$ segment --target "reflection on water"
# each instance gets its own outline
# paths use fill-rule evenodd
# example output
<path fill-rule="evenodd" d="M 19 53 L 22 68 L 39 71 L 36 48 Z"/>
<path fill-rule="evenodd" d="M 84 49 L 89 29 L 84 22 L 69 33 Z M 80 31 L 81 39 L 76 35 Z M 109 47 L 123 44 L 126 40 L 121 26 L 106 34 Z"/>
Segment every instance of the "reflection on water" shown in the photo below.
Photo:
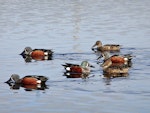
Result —
<path fill-rule="evenodd" d="M 148 76 L 150 73 L 149 69 L 150 59 L 149 61 L 150 53 L 150 40 L 149 36 L 150 30 L 150 0 L 144 0 L 125 1 L 119 0 L 116 1 L 112 0 L 90 0 L 86 1 L 80 0 L 34 0 L 0 0 L 0 43 L 1 47 L 0 49 L 1 53 L 0 58 L 0 72 L 1 78 L 0 83 L 1 87 L 0 92 L 1 92 L 0 99 L 0 108 L 2 113 L 15 112 L 23 113 L 26 112 L 37 112 L 35 113 L 43 112 L 54 113 L 79 112 L 94 113 L 98 112 L 107 113 L 148 113 L 150 110 L 149 106 L 150 102 L 149 95 L 150 97 L 149 83 L 150 77 Z M 97 64 L 97 57 L 101 54 L 94 53 L 91 49 L 92 45 L 98 40 L 100 40 L 105 44 L 122 44 L 120 52 L 114 54 L 131 54 L 135 56 L 132 61 L 128 75 L 120 74 L 115 77 L 111 75 L 103 73 L 103 71 L 99 64 Z M 12 73 L 18 73 L 22 75 L 34 74 L 35 75 L 47 75 L 50 79 L 45 87 L 39 86 L 22 86 L 15 84 L 8 85 L 3 83 Z M 80 64 L 80 63 L 85 60 L 89 61 L 94 67 L 89 75 L 86 79 L 77 79 L 72 77 L 81 77 L 81 75 L 75 76 L 71 75 L 69 80 L 68 76 L 61 76 L 65 73 L 61 65 L 67 62 Z M 34 48 L 52 48 L 54 52 L 52 59 L 33 62 L 38 60 L 29 57 L 25 57 L 21 58 L 19 54 L 25 46 L 30 46 Z M 15 89 L 20 89 L 18 90 L 7 90 L 10 88 Z M 52 89 L 47 89 L 49 85 Z M 44 91 L 46 93 L 40 93 Z"/>
<path fill-rule="evenodd" d="M 9 83 L 5 83 L 8 84 L 10 87 L 10 89 L 17 90 L 18 90 L 22 87 L 23 88 L 27 91 L 40 90 L 42 90 L 49 89 L 47 85 L 46 84 L 42 84 L 30 85 L 26 85 L 14 83 L 15 84 Z"/>
<path fill-rule="evenodd" d="M 104 77 L 105 77 L 109 79 L 119 77 L 126 77 L 130 74 L 126 73 L 104 73 L 106 72 L 103 73 Z"/>
<path fill-rule="evenodd" d="M 64 75 L 65 76 L 68 78 L 80 78 L 85 79 L 90 75 L 79 73 L 75 73 L 65 72 Z"/>
<path fill-rule="evenodd" d="M 30 56 L 22 56 L 22 57 L 26 63 L 36 61 L 41 61 L 48 60 L 52 60 L 52 56 L 44 56 L 44 58 L 40 58 L 42 57 L 38 58 L 40 57 L 33 58 Z"/>

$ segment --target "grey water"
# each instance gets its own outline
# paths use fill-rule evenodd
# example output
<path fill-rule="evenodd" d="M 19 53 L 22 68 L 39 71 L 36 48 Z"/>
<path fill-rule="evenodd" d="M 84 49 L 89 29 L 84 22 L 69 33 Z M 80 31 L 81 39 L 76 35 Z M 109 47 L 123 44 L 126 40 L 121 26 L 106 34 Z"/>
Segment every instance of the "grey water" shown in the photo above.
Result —
<path fill-rule="evenodd" d="M 0 0 L 0 66 L 0 109 L 2 113 L 41 113 L 39 112 L 48 113 L 125 113 L 150 113 L 150 61 L 149 59 L 150 53 L 150 0 L 70 0 Z M 104 78 L 102 69 L 96 59 L 97 57 L 91 49 L 92 45 L 98 40 L 101 40 L 103 44 L 118 44 L 122 45 L 120 54 L 131 54 L 134 56 L 132 60 L 132 66 L 129 71 L 129 75 L 126 77 L 120 77 L 112 79 L 108 79 Z M 48 77 L 49 79 L 46 84 L 48 88 L 44 90 L 36 90 L 28 91 L 23 87 L 16 89 L 12 88 L 4 82 L 14 73 L 18 74 L 22 77 L 26 75 L 43 75 Z M 63 76 L 64 68 L 60 65 L 67 62 L 70 63 L 80 64 L 84 60 L 90 61 L 89 62 L 96 67 L 93 68 L 89 78 L 85 80 L 78 78 L 67 78 Z M 33 61 L 28 63 L 19 55 L 27 45 L 33 48 L 39 48 L 52 49 L 54 52 L 53 59 L 46 61 Z"/>

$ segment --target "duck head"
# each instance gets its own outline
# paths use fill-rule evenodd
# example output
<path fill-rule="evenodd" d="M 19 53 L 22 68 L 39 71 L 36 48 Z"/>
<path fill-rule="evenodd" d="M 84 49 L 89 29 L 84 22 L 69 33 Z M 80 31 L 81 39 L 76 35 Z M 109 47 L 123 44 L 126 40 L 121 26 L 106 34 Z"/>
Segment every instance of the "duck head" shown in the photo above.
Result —
<path fill-rule="evenodd" d="M 100 41 L 96 41 L 96 43 L 92 46 L 92 50 L 94 50 L 95 47 L 98 48 L 102 47 L 102 42 Z"/>
<path fill-rule="evenodd" d="M 102 58 L 104 59 L 104 61 L 110 58 L 110 53 L 106 51 L 104 52 L 100 53 L 102 54 L 96 59 L 100 60 L 98 59 Z"/>
<path fill-rule="evenodd" d="M 16 74 L 12 74 L 9 80 L 4 83 L 6 83 L 10 84 L 11 83 L 20 83 L 20 79 L 19 75 Z"/>
<path fill-rule="evenodd" d="M 93 68 L 95 67 L 87 62 L 89 61 L 84 61 L 81 63 L 81 67 L 85 68 L 89 67 L 93 67 Z"/>
<path fill-rule="evenodd" d="M 26 47 L 22 53 L 19 55 L 25 56 L 26 55 L 30 55 L 32 51 L 32 48 L 30 47 Z"/>

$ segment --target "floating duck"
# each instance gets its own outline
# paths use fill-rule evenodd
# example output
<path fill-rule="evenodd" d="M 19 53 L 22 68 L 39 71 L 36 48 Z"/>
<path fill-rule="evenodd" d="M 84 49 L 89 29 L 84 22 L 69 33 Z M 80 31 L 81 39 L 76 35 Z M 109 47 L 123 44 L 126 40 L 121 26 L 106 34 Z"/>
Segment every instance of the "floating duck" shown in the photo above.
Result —
<path fill-rule="evenodd" d="M 103 72 L 109 74 L 123 74 L 128 73 L 129 69 L 129 68 L 128 64 L 126 64 L 123 62 L 121 61 L 120 63 L 120 59 L 117 61 L 113 62 L 110 57 L 109 59 L 105 60 L 103 64 L 101 65 L 103 69 Z"/>
<path fill-rule="evenodd" d="M 52 50 L 46 49 L 34 49 L 33 51 L 31 47 L 26 47 L 22 53 L 20 55 L 24 56 L 23 57 L 23 58 L 28 59 L 41 60 L 48 60 L 52 58 L 53 52 Z"/>
<path fill-rule="evenodd" d="M 18 84 L 27 85 L 31 85 L 44 84 L 45 84 L 45 83 L 48 79 L 48 78 L 44 76 L 30 75 L 26 76 L 22 78 L 20 78 L 20 76 L 16 74 L 12 74 L 9 80 L 4 83 L 12 84 L 10 83 Z"/>
<path fill-rule="evenodd" d="M 62 65 L 63 67 L 64 65 L 64 67 L 66 71 L 66 72 L 75 73 L 79 73 L 82 74 L 80 73 L 85 74 L 89 74 L 91 70 L 90 71 L 90 67 L 95 67 L 91 65 L 86 61 L 84 61 L 80 64 L 82 65 L 68 63 Z"/>
<path fill-rule="evenodd" d="M 130 54 L 120 55 L 114 55 L 110 56 L 109 52 L 103 52 L 99 58 L 98 59 L 102 57 L 104 58 L 104 62 L 103 65 L 110 65 L 115 64 L 113 65 L 118 64 L 116 65 L 121 64 L 132 64 L 130 63 L 132 59 L 132 56 Z"/>
<path fill-rule="evenodd" d="M 107 51 L 120 51 L 120 45 L 116 44 L 110 44 L 102 45 L 102 42 L 100 41 L 96 41 L 96 43 L 92 46 L 92 50 L 95 51 L 102 51 L 100 52 Z"/>
<path fill-rule="evenodd" d="M 103 58 L 104 56 L 104 61 L 102 65 L 101 65 L 103 69 L 104 72 L 107 73 L 114 73 L 118 74 L 117 73 L 119 74 L 128 73 L 129 69 L 130 66 L 131 68 L 132 62 L 131 64 L 132 56 L 130 54 L 122 55 L 116 55 L 110 56 L 108 52 L 103 52 L 105 53 L 102 53 Z"/>

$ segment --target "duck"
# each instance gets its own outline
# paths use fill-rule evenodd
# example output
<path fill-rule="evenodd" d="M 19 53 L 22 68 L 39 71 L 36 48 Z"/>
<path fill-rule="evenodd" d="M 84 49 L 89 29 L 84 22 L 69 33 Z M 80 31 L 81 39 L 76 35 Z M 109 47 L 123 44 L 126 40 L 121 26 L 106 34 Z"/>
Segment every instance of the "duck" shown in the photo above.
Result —
<path fill-rule="evenodd" d="M 95 67 L 93 66 L 92 65 L 87 62 L 89 61 L 83 61 L 82 60 L 81 65 L 69 63 L 62 64 L 64 65 L 61 65 L 65 68 L 66 72 L 70 72 L 72 75 L 73 73 L 76 74 L 74 73 L 78 74 L 76 73 L 80 74 L 78 73 L 83 74 L 89 74 L 91 70 L 90 67 L 94 67 L 93 68 Z"/>
<path fill-rule="evenodd" d="M 104 58 L 104 62 L 103 65 L 107 65 L 105 64 L 109 65 L 110 63 L 115 65 L 116 63 L 116 65 L 121 64 L 131 64 L 131 61 L 133 57 L 131 54 L 117 55 L 116 54 L 112 55 L 111 57 L 109 52 L 103 52 L 99 58 L 98 59 L 102 57 Z"/>
<path fill-rule="evenodd" d="M 101 68 L 102 66 L 104 72 L 107 73 L 128 73 L 129 69 L 132 65 L 131 59 L 132 61 L 132 56 L 130 54 L 120 55 L 115 55 L 109 56 L 111 55 L 107 52 L 104 52 L 102 55 L 103 58 L 104 56 L 104 61 L 101 65 Z"/>
<path fill-rule="evenodd" d="M 122 57 L 120 61 L 120 57 L 118 58 L 115 59 L 117 60 L 112 60 L 111 56 L 110 58 L 109 58 L 102 63 L 104 64 L 101 64 L 101 66 L 103 70 L 104 73 L 111 74 L 121 74 L 128 73 L 130 66 L 129 68 L 128 64 L 126 64 L 123 60 L 122 62 Z"/>
<path fill-rule="evenodd" d="M 13 84 L 11 83 L 15 84 L 30 85 L 45 84 L 45 82 L 49 79 L 47 77 L 40 75 L 28 75 L 22 78 L 19 78 L 21 77 L 17 74 L 12 74 L 10 78 L 8 79 L 10 80 L 8 80 L 4 83 Z"/>
<path fill-rule="evenodd" d="M 25 48 L 21 54 L 20 54 L 23 58 L 27 59 L 26 58 L 30 59 L 29 58 L 31 59 L 40 60 L 48 60 L 52 58 L 53 52 L 51 49 L 33 49 L 30 47 L 25 47 Z"/>
<path fill-rule="evenodd" d="M 96 52 L 97 51 L 102 51 L 100 52 L 107 51 L 120 51 L 120 45 L 118 44 L 110 44 L 102 45 L 102 42 L 100 41 L 96 41 L 96 42 L 92 47 L 91 49 Z"/>

